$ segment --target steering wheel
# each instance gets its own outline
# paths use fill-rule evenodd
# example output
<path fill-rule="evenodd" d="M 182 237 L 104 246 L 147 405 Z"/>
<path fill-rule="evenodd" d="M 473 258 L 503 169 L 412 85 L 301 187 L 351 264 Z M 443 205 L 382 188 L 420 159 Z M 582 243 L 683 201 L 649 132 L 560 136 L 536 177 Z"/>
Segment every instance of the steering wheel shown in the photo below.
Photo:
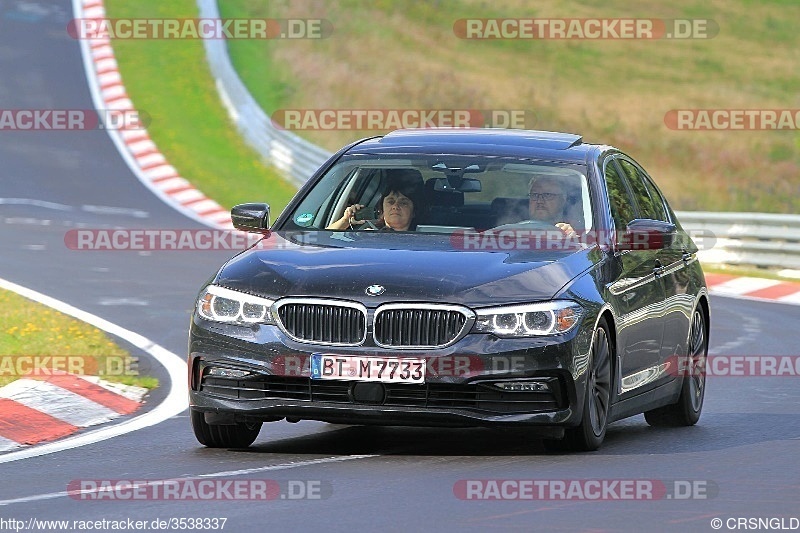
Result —
<path fill-rule="evenodd" d="M 527 220 L 518 222 L 505 224 L 492 228 L 495 230 L 520 229 L 539 230 L 548 231 L 554 228 L 561 230 L 553 224 L 534 220 Z"/>
<path fill-rule="evenodd" d="M 370 229 L 375 230 L 379 230 L 379 228 L 374 224 L 372 220 L 367 219 L 367 220 L 364 221 L 364 225 L 368 226 Z"/>

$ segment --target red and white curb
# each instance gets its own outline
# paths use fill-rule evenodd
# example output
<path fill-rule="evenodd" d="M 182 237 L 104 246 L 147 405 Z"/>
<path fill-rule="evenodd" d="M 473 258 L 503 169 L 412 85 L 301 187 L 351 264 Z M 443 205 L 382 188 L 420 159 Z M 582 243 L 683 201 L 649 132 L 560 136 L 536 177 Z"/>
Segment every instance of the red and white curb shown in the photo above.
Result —
<path fill-rule="evenodd" d="M 707 273 L 705 277 L 710 293 L 716 295 L 772 302 L 800 305 L 800 283 L 752 277 L 744 277 L 725 274 Z"/>
<path fill-rule="evenodd" d="M 0 452 L 10 451 L 25 445 L 32 445 L 61 438 L 76 432 L 80 429 L 110 421 L 118 417 L 131 414 L 139 408 L 147 389 L 110 383 L 96 378 L 64 373 L 51 373 L 38 375 L 31 375 L 14 381 L 0 389 Z"/>
<path fill-rule="evenodd" d="M 228 229 L 232 227 L 230 213 L 200 191 L 171 166 L 150 137 L 145 128 L 107 130 L 126 161 L 139 179 L 162 199 L 183 213 L 210 226 Z M 112 110 L 133 112 L 135 108 L 125 89 L 109 38 L 81 40 L 85 70 L 96 108 Z M 106 14 L 102 0 L 73 0 L 73 8 L 76 19 L 104 19 Z"/>

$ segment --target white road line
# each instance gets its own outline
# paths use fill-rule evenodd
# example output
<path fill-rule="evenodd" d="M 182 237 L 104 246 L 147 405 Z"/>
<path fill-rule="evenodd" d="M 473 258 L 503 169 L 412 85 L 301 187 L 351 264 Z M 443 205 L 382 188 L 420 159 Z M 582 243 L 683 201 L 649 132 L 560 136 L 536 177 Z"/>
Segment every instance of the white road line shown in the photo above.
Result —
<path fill-rule="evenodd" d="M 137 218 L 149 218 L 149 212 L 139 209 L 120 207 L 89 205 L 83 205 L 79 208 L 83 211 L 98 214 L 121 215 L 128 215 Z M 34 199 L 20 198 L 0 198 L 0 205 L 27 205 L 62 211 L 72 211 L 76 209 L 74 206 Z M 6 218 L 7 223 L 9 220 L 20 221 L 32 221 L 29 223 L 35 223 L 38 219 L 27 217 L 17 217 L 12 219 Z M 46 221 L 45 225 L 49 225 L 50 221 Z"/>
<path fill-rule="evenodd" d="M 232 471 L 226 471 L 187 477 L 153 480 L 126 485 L 126 490 L 147 486 L 168 481 L 177 481 L 239 476 L 268 471 L 285 470 L 328 463 L 332 463 L 376 457 L 381 455 L 346 455 L 289 463 Z M 108 488 L 91 489 L 53 492 L 5 500 L 0 500 L 0 506 L 4 506 L 22 503 L 27 503 L 83 494 L 108 492 Z"/>
<path fill-rule="evenodd" d="M 116 424 L 108 426 L 50 443 L 19 450 L 0 456 L 0 464 L 53 453 L 95 443 L 160 423 L 183 411 L 188 407 L 187 372 L 186 364 L 183 358 L 169 351 L 143 336 L 61 301 L 4 279 L 0 278 L 0 288 L 12 291 L 20 295 L 78 319 L 126 341 L 149 354 L 167 370 L 169 384 L 161 384 L 170 388 L 164 400 L 151 410 L 143 414 Z"/>
<path fill-rule="evenodd" d="M 35 199 L 19 198 L 0 198 L 0 204 L 11 205 L 28 205 L 63 211 L 71 211 L 75 207 L 67 205 Z"/>
<path fill-rule="evenodd" d="M 230 471 L 225 471 L 209 474 L 201 474 L 194 477 L 199 478 L 230 477 L 233 476 L 246 475 L 260 472 L 276 470 L 283 470 L 298 467 L 302 467 L 320 464 L 339 462 L 358 459 L 378 457 L 381 455 L 375 454 L 364 454 L 360 455 L 352 455 L 338 456 L 290 463 Z"/>
<path fill-rule="evenodd" d="M 149 218 L 149 212 L 143 210 L 131 208 L 106 206 L 88 205 L 82 205 L 81 209 L 86 212 L 97 214 L 120 215 L 126 215 L 138 218 Z"/>
<path fill-rule="evenodd" d="M 27 407 L 41 412 L 78 427 L 85 427 L 107 422 L 120 416 L 120 414 L 90 399 L 46 381 L 23 378 L 12 382 L 0 390 L 0 397 L 12 400 Z"/>
<path fill-rule="evenodd" d="M 139 298 L 101 298 L 97 303 L 104 306 L 145 306 L 149 305 L 149 301 Z"/>
<path fill-rule="evenodd" d="M 51 225 L 51 220 L 45 219 L 45 220 L 28 217 L 8 217 L 3 221 L 8 224 L 35 225 L 40 225 L 47 226 Z"/>

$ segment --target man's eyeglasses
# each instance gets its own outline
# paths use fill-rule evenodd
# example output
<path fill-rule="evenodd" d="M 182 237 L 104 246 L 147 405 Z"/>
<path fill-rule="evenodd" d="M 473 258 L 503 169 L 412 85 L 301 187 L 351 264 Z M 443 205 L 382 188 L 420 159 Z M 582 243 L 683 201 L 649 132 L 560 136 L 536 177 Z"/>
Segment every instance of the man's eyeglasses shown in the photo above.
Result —
<path fill-rule="evenodd" d="M 563 194 L 555 193 L 540 193 L 530 192 L 528 196 L 530 199 L 539 200 L 552 201 L 558 198 L 563 196 Z"/>

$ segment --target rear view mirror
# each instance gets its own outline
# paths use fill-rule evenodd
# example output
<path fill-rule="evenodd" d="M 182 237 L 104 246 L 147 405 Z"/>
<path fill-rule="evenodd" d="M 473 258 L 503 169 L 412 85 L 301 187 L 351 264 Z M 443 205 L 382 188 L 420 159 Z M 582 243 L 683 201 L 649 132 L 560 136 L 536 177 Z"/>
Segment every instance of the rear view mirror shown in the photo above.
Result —
<path fill-rule="evenodd" d="M 269 229 L 269 214 L 270 208 L 268 204 L 264 203 L 247 203 L 234 206 L 231 211 L 231 217 L 234 227 L 242 231 L 257 233 L 263 233 Z"/>
<path fill-rule="evenodd" d="M 479 179 L 469 178 L 461 178 L 460 180 L 456 180 L 445 178 L 435 178 L 434 187 L 433 191 L 442 192 L 459 192 L 463 193 L 470 192 L 481 192 L 482 188 L 481 182 Z M 457 186 L 453 184 L 454 180 L 457 184 Z"/>
<path fill-rule="evenodd" d="M 460 191 L 465 193 L 470 192 L 482 192 L 482 187 L 480 179 L 468 178 L 463 178 L 462 182 L 459 188 Z"/>

